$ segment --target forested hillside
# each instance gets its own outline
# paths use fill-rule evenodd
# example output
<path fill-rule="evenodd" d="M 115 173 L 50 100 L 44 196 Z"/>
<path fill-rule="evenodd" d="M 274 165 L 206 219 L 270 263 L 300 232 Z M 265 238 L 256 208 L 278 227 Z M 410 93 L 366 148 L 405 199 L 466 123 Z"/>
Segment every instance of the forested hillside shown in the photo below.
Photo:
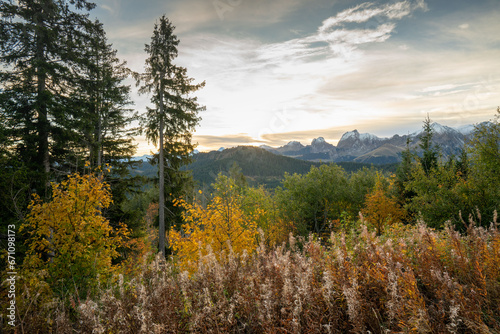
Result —
<path fill-rule="evenodd" d="M 295 174 L 304 174 L 308 172 L 312 166 L 320 166 L 322 162 L 310 162 L 274 154 L 267 151 L 261 148 L 249 146 L 242 146 L 234 148 L 226 149 L 222 151 L 201 152 L 193 155 L 191 163 L 181 169 L 191 171 L 194 181 L 200 186 L 212 184 L 216 179 L 219 173 L 228 175 L 234 166 L 238 167 L 247 180 L 249 184 L 254 186 L 263 185 L 268 188 L 274 188 L 278 186 L 286 173 Z M 397 167 L 396 163 L 384 165 L 374 165 L 366 163 L 348 162 L 340 162 L 336 164 L 340 166 L 347 172 L 354 172 L 360 169 L 373 167 L 384 173 L 396 172 Z M 131 170 L 131 175 L 139 175 L 151 178 L 157 177 L 157 168 L 145 159 Z"/>

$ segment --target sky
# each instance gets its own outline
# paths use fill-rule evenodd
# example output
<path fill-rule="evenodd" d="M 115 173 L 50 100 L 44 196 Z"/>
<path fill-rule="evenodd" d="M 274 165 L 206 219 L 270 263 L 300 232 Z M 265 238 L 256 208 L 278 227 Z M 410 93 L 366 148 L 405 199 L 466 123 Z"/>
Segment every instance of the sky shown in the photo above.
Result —
<path fill-rule="evenodd" d="M 324 0 L 100 0 L 90 16 L 103 22 L 109 41 L 132 70 L 142 72 L 147 55 L 143 46 L 150 41 L 154 24 L 164 13 L 176 27 L 175 32 L 180 41 L 177 64 L 186 67 L 189 75 L 197 82 L 206 81 L 206 86 L 195 94 L 206 110 L 200 113 L 202 120 L 192 136 L 200 151 L 244 145 L 258 145 L 280 146 L 294 140 L 307 144 L 319 136 L 335 145 L 344 133 L 355 129 L 382 137 L 412 133 L 420 129 L 427 115 L 435 122 L 455 128 L 492 119 L 500 102 L 500 2 L 496 0 L 398 0 L 382 1 Z M 150 104 L 148 95 L 139 95 L 133 91 L 134 108 L 141 113 Z M 147 154 L 157 149 L 141 137 L 137 137 L 138 148 L 137 155 Z"/>

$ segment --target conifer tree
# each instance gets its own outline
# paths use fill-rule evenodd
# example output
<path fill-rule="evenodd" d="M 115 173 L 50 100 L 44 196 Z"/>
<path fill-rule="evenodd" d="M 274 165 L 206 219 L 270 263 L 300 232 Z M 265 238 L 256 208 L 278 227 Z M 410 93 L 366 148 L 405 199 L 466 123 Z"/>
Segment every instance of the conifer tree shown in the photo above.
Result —
<path fill-rule="evenodd" d="M 159 147 L 159 154 L 153 159 L 159 163 L 159 249 L 165 257 L 165 213 L 166 203 L 165 194 L 169 195 L 168 201 L 171 208 L 173 199 L 181 194 L 184 185 L 188 179 L 186 173 L 179 170 L 181 166 L 187 164 L 194 147 L 191 141 L 192 132 L 200 120 L 198 112 L 205 109 L 198 104 L 196 96 L 191 98 L 190 94 L 203 87 L 205 83 L 193 84 L 193 79 L 188 77 L 186 68 L 175 65 L 173 61 L 178 55 L 177 47 L 180 42 L 174 32 L 175 27 L 164 14 L 155 25 L 150 44 L 146 44 L 145 49 L 149 56 L 146 61 L 145 73 L 138 76 L 138 81 L 141 93 L 150 93 L 153 108 L 148 108 L 143 122 L 147 139 Z M 174 218 L 174 213 L 170 210 L 171 218 Z"/>
<path fill-rule="evenodd" d="M 71 92 L 75 87 L 75 80 L 78 76 L 84 59 L 81 50 L 89 41 L 88 31 L 92 24 L 85 12 L 90 10 L 96 6 L 86 0 L 42 0 L 36 1 L 26 0 L 0 2 L 0 59 L 4 68 L 0 74 L 2 89 L 0 93 L 0 108 L 5 114 L 11 130 L 8 136 L 13 139 L 12 148 L 27 168 L 37 172 L 38 185 L 32 186 L 47 197 L 49 173 L 59 162 L 59 151 L 64 149 L 69 138 L 67 134 L 66 120 L 77 117 L 68 107 Z"/>
<path fill-rule="evenodd" d="M 126 66 L 126 62 L 120 62 L 116 55 L 117 51 L 113 49 L 111 44 L 108 44 L 106 35 L 101 23 L 97 21 L 90 30 L 91 39 L 85 50 L 87 62 L 79 85 L 80 89 L 76 90 L 72 96 L 76 104 L 72 107 L 80 110 L 83 117 L 76 119 L 72 128 L 78 131 L 77 135 L 81 140 L 76 141 L 74 151 L 83 151 L 82 158 L 90 162 L 91 167 L 101 167 L 107 163 L 115 168 L 123 167 L 123 162 L 134 155 L 133 135 L 137 134 L 137 129 L 132 127 L 132 121 L 139 119 L 132 110 L 126 107 L 131 104 L 130 97 L 130 87 L 122 83 L 132 73 Z"/>
<path fill-rule="evenodd" d="M 128 221 L 120 205 L 133 185 L 132 179 L 126 177 L 135 148 L 132 141 L 135 131 L 130 124 L 137 118 L 127 107 L 130 103 L 130 88 L 122 82 L 131 73 L 116 56 L 116 52 L 107 41 L 102 23 L 89 20 L 87 12 L 96 5 L 85 0 L 0 1 L 0 56 L 1 68 L 0 108 L 2 123 L 6 125 L 0 134 L 2 157 L 0 161 L 1 186 L 0 191 L 0 220 L 5 213 L 10 220 L 22 220 L 33 191 L 47 199 L 50 195 L 49 181 L 58 181 L 59 176 L 82 170 L 85 161 L 90 161 L 92 169 L 109 164 L 113 172 L 107 174 L 106 181 L 111 184 L 114 202 L 106 213 L 111 222 Z"/>
<path fill-rule="evenodd" d="M 411 151 L 410 146 L 411 141 L 410 138 L 407 138 L 406 146 L 405 150 L 401 152 L 401 156 L 402 160 L 397 169 L 395 175 L 395 183 L 394 183 L 398 198 L 398 204 L 404 207 L 408 204 L 415 195 L 415 194 L 412 190 L 407 188 L 408 183 L 412 181 L 412 174 L 415 168 L 415 153 Z"/>
<path fill-rule="evenodd" d="M 424 170 L 426 175 L 429 175 L 432 169 L 435 169 L 438 165 L 438 148 L 433 145 L 432 140 L 434 132 L 430 118 L 428 115 L 424 122 L 423 133 L 421 137 L 419 146 L 422 150 L 422 157 L 418 158 Z"/>
<path fill-rule="evenodd" d="M 471 140 L 468 144 L 467 150 L 470 155 L 471 160 L 470 177 L 470 182 L 475 189 L 475 199 L 477 207 L 483 216 L 482 223 L 487 224 L 493 220 L 494 212 L 500 210 L 500 106 L 494 119 L 487 122 L 476 125 Z"/>
<path fill-rule="evenodd" d="M 140 226 L 140 218 L 134 217 L 133 213 L 124 211 L 122 203 L 127 200 L 127 195 L 138 191 L 140 177 L 130 177 L 129 172 L 135 162 L 131 159 L 136 147 L 133 142 L 133 136 L 139 133 L 133 122 L 138 120 L 137 113 L 128 107 L 132 104 L 130 97 L 130 86 L 123 81 L 133 73 L 126 66 L 126 62 L 120 60 L 117 56 L 117 52 L 108 41 L 102 24 L 97 20 L 89 31 L 90 39 L 84 50 L 86 59 L 79 79 L 78 88 L 71 94 L 72 108 L 82 116 L 72 119 L 68 128 L 72 129 L 72 135 L 75 139 L 72 143 L 71 156 L 64 160 L 69 162 L 68 170 L 79 170 L 88 160 L 91 169 L 99 168 L 103 170 L 110 167 L 110 173 L 105 173 L 105 181 L 110 184 L 113 197 L 113 204 L 104 212 L 106 216 L 114 226 L 120 222 L 124 222 L 136 232 Z M 75 169 L 74 163 L 78 164 Z"/>

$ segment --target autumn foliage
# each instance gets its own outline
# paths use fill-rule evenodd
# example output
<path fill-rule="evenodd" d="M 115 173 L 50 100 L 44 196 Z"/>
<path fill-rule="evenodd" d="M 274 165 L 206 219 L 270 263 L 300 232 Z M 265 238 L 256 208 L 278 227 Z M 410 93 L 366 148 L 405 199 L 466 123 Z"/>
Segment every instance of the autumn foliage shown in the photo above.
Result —
<path fill-rule="evenodd" d="M 221 261 L 212 251 L 200 256 L 197 262 L 198 270 L 191 275 L 177 270 L 175 264 L 158 259 L 144 269 L 141 275 L 129 283 L 118 283 L 96 300 L 88 300 L 80 305 L 79 331 L 85 333 L 114 331 L 124 333 L 369 333 L 491 333 L 500 331 L 500 234 L 494 223 L 488 230 L 470 223 L 467 235 L 461 235 L 451 227 L 439 232 L 422 225 L 415 226 L 391 225 L 381 238 L 364 227 L 352 233 L 333 233 L 329 244 L 323 245 L 312 237 L 307 240 L 290 238 L 288 247 L 283 246 L 267 249 L 262 242 L 255 252 L 238 257 L 231 253 Z"/>
<path fill-rule="evenodd" d="M 89 288 L 105 281 L 111 277 L 115 268 L 111 261 L 118 256 L 117 249 L 123 242 L 128 233 L 125 227 L 114 230 L 102 213 L 112 202 L 109 186 L 103 182 L 102 178 L 93 174 L 86 175 L 72 174 L 66 180 L 58 184 L 52 184 L 53 193 L 50 201 L 44 203 L 37 195 L 29 206 L 30 212 L 22 229 L 27 230 L 30 235 L 29 248 L 25 265 L 26 270 L 42 270 L 46 272 L 48 281 L 53 287 L 55 291 L 63 295 L 68 292 L 85 293 Z"/>
<path fill-rule="evenodd" d="M 362 219 L 355 228 L 332 233 L 327 243 L 311 235 L 307 238 L 290 236 L 288 242 L 279 246 L 267 247 L 265 237 L 258 236 L 259 211 L 246 211 L 238 192 L 226 196 L 214 196 L 206 207 L 198 203 L 177 202 L 185 209 L 185 225 L 182 231 L 170 230 L 169 239 L 175 255 L 175 261 L 166 261 L 160 257 L 151 262 L 138 262 L 131 279 L 118 274 L 115 280 L 96 286 L 94 293 L 73 303 L 70 310 L 62 301 L 28 304 L 29 296 L 34 301 L 41 286 L 26 285 L 23 296 L 25 312 L 23 326 L 29 332 L 45 331 L 91 333 L 279 333 L 385 333 L 392 332 L 415 333 L 488 333 L 500 331 L 500 234 L 495 217 L 489 228 L 476 226 L 473 220 L 469 220 L 466 233 L 461 234 L 450 225 L 440 231 L 427 227 L 422 221 L 417 225 L 403 225 L 397 222 L 384 226 L 382 236 L 369 230 Z M 100 211 L 105 202 L 84 196 L 82 189 L 105 200 L 106 186 L 98 183 L 93 176 L 74 176 L 56 188 L 52 202 L 34 202 L 31 221 L 42 226 L 51 221 L 49 212 L 61 212 L 51 207 L 52 203 L 71 203 L 69 212 L 87 217 L 79 222 L 102 222 Z M 38 274 L 56 274 L 46 254 L 52 251 L 50 234 L 37 239 L 34 233 L 34 240 L 42 239 L 43 253 L 33 248 L 32 255 L 40 254 Z M 62 227 L 56 232 L 57 225 L 50 225 L 55 235 L 64 231 L 74 244 L 82 241 L 71 234 L 70 218 L 62 218 Z M 91 263 L 86 262 L 67 248 L 68 258 L 92 269 Z M 103 261 L 103 269 L 113 271 L 113 264 Z M 113 250 L 113 246 L 102 246 L 102 252 Z M 109 228 L 101 228 L 109 236 L 113 235 Z M 99 257 L 87 249 L 89 256 Z"/>
<path fill-rule="evenodd" d="M 308 176 L 286 175 L 284 185 L 273 193 L 262 187 L 250 188 L 242 177 L 219 175 L 209 196 L 201 192 L 175 201 L 184 221 L 165 233 L 172 255 L 167 259 L 153 254 L 158 241 L 157 221 L 158 203 L 150 203 L 144 214 L 143 236 L 129 239 L 125 228 L 112 228 L 104 215 L 111 202 L 109 186 L 97 175 L 73 175 L 60 184 L 54 184 L 52 200 L 44 202 L 35 197 L 23 229 L 29 233 L 29 251 L 21 270 L 19 283 L 24 288 L 15 300 L 20 310 L 20 332 L 97 333 L 495 333 L 500 333 L 500 236 L 497 220 L 497 200 L 483 192 L 476 192 L 472 186 L 478 175 L 467 169 L 465 155 L 460 163 L 430 164 L 427 173 L 420 162 L 410 166 L 407 173 L 388 178 L 368 169 L 347 176 L 338 166 L 313 168 Z M 486 218 L 481 219 L 481 195 L 490 199 Z M 361 211 L 360 220 L 355 219 L 354 210 Z M 123 256 L 123 249 L 134 250 Z M 492 185 L 498 178 L 491 174 Z"/>
<path fill-rule="evenodd" d="M 235 254 L 250 253 L 256 249 L 258 232 L 257 222 L 260 210 L 251 214 L 243 211 L 241 207 L 239 195 L 233 194 L 229 196 L 215 196 L 205 209 L 200 203 L 189 204 L 182 200 L 178 200 L 175 204 L 184 207 L 183 218 L 185 222 L 180 231 L 170 229 L 168 240 L 177 257 L 180 268 L 192 272 L 197 268 L 198 261 L 209 252 L 213 252 L 219 260 L 233 251 Z"/>
<path fill-rule="evenodd" d="M 365 206 L 362 212 L 366 220 L 376 229 L 377 235 L 381 235 L 385 227 L 394 223 L 400 222 L 405 217 L 405 210 L 398 204 L 397 199 L 392 197 L 389 193 L 389 189 L 384 189 L 383 180 L 381 176 L 378 176 L 374 190 L 370 193 L 366 195 Z M 393 184 L 389 184 L 387 188 L 391 187 Z"/>

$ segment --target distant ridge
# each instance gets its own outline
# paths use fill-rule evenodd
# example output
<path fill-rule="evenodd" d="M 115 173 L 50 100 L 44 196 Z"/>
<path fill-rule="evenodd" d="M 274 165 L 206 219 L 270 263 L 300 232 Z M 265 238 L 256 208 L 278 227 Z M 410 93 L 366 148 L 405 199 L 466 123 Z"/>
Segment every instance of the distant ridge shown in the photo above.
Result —
<path fill-rule="evenodd" d="M 418 150 L 418 143 L 422 134 L 422 130 L 416 132 L 408 135 L 401 136 L 396 134 L 390 138 L 381 138 L 369 133 L 359 133 L 357 129 L 343 134 L 336 147 L 326 142 L 323 137 L 319 137 L 312 140 L 311 144 L 305 146 L 296 141 L 292 141 L 281 147 L 275 148 L 268 146 L 260 146 L 264 149 L 270 152 L 309 161 L 338 162 L 360 162 L 370 164 L 384 164 L 393 163 L 401 161 L 401 153 L 406 147 L 407 141 L 410 141 L 410 148 Z M 433 139 L 433 143 L 441 148 L 442 153 L 445 158 L 451 155 L 458 155 L 475 127 L 472 125 L 464 126 L 458 129 L 456 129 L 433 122 L 431 126 L 434 132 Z"/>
<path fill-rule="evenodd" d="M 290 157 L 272 153 L 264 149 L 251 146 L 240 146 L 220 151 L 214 151 L 196 154 L 193 163 L 189 165 L 186 169 L 192 170 L 193 178 L 201 183 L 212 184 L 219 173 L 228 173 L 233 164 L 236 162 L 247 179 L 252 184 L 265 184 L 273 186 L 277 186 L 285 173 L 296 173 L 300 174 L 307 173 L 313 165 L 318 166 L 319 164 L 313 162 L 295 159 Z"/>
<path fill-rule="evenodd" d="M 269 188 L 274 188 L 280 185 L 285 173 L 294 174 L 304 174 L 310 171 L 312 166 L 319 166 L 323 163 L 297 159 L 270 152 L 262 148 L 251 146 L 240 146 L 219 151 L 203 152 L 193 155 L 193 162 L 182 170 L 192 170 L 193 179 L 201 186 L 212 184 L 219 173 L 227 174 L 235 162 L 240 167 L 248 182 L 251 186 L 263 185 Z M 157 177 L 157 167 L 152 165 L 147 161 L 143 161 L 141 165 L 136 169 L 132 170 L 132 174 L 146 176 L 152 178 Z M 364 167 L 371 167 L 371 164 L 352 162 L 341 162 L 337 164 L 344 168 L 348 172 L 355 171 Z M 382 171 L 395 171 L 395 165 L 381 166 Z"/>
<path fill-rule="evenodd" d="M 193 162 L 183 169 L 192 171 L 194 179 L 200 184 L 208 185 L 214 182 L 219 173 L 228 173 L 233 164 L 237 163 L 251 185 L 257 185 L 261 184 L 272 188 L 279 185 L 285 173 L 294 173 L 303 174 L 308 172 L 312 166 L 318 166 L 324 163 L 336 163 L 349 172 L 357 170 L 364 167 L 377 166 L 380 170 L 394 172 L 398 163 L 401 159 L 401 153 L 406 147 L 408 140 L 412 150 L 418 151 L 418 146 L 422 131 L 402 136 L 396 134 L 389 138 L 381 138 L 374 135 L 353 130 L 345 133 L 335 147 L 322 137 L 314 138 L 308 146 L 296 141 L 292 141 L 281 147 L 271 147 L 264 144 L 260 147 L 248 146 L 241 146 L 208 152 L 193 152 L 192 158 Z M 433 122 L 432 127 L 434 131 L 433 142 L 440 147 L 443 156 L 458 155 L 474 129 L 473 125 L 455 129 Z M 132 174 L 153 177 L 157 177 L 157 167 L 150 164 L 148 160 L 151 156 L 145 155 L 133 159 L 143 161 L 139 168 L 132 170 Z"/>

